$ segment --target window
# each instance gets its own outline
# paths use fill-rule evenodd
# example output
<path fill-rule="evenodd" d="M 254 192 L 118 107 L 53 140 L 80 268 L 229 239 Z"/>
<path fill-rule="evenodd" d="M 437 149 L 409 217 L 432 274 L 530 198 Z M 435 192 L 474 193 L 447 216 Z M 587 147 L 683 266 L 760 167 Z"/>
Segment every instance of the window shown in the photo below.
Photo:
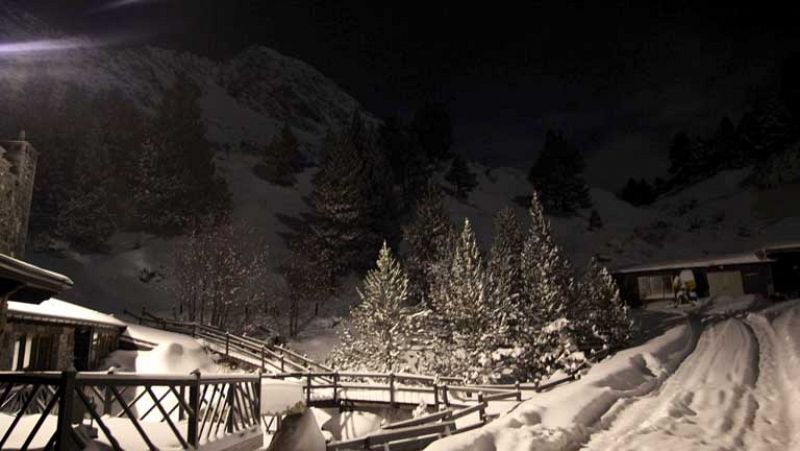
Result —
<path fill-rule="evenodd" d="M 645 300 L 668 299 L 673 297 L 672 286 L 672 277 L 669 275 L 653 275 L 651 276 L 642 276 L 638 277 L 639 296 L 641 300 Z"/>
<path fill-rule="evenodd" d="M 56 360 L 57 356 L 56 341 L 56 337 L 52 335 L 40 335 L 33 338 L 31 352 L 30 369 L 43 371 L 56 369 Z"/>
<path fill-rule="evenodd" d="M 31 337 L 22 334 L 14 343 L 14 351 L 11 369 L 15 371 L 20 371 L 25 369 L 30 365 L 31 348 L 32 342 Z"/>

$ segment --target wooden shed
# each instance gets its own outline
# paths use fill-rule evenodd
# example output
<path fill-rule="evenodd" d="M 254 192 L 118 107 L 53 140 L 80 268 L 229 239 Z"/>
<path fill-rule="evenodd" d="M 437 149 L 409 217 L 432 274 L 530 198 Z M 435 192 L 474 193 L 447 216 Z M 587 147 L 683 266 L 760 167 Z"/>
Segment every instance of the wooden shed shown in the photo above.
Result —
<path fill-rule="evenodd" d="M 672 279 L 683 271 L 691 271 L 695 278 L 697 297 L 720 296 L 738 296 L 749 294 L 771 295 L 774 290 L 772 274 L 772 265 L 775 261 L 767 256 L 756 253 L 738 254 L 658 263 L 626 267 L 615 270 L 613 274 L 619 285 L 622 297 L 628 304 L 637 305 L 651 301 L 675 299 L 672 284 Z"/>

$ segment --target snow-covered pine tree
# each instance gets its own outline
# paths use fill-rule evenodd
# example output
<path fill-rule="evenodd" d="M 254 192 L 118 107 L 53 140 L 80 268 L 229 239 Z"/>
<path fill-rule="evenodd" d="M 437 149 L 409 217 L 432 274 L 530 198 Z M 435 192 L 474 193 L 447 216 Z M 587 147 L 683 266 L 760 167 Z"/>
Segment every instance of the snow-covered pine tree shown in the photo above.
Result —
<path fill-rule="evenodd" d="M 632 324 L 628 314 L 628 308 L 622 300 L 617 286 L 613 278 L 604 266 L 598 262 L 596 258 L 591 258 L 581 284 L 581 303 L 584 307 L 580 316 L 580 331 L 582 335 L 579 339 L 579 344 L 582 349 L 595 352 L 605 348 L 614 350 L 625 346 L 630 339 Z"/>
<path fill-rule="evenodd" d="M 434 273 L 429 302 L 431 311 L 428 317 L 429 331 L 433 331 L 429 344 L 433 352 L 429 369 L 439 374 L 463 377 L 472 381 L 491 381 L 494 370 L 490 356 L 499 343 L 503 341 L 506 321 L 505 312 L 492 305 L 489 293 L 486 272 L 474 233 L 468 220 L 465 220 L 464 226 L 448 260 L 449 264 L 442 273 Z"/>
<path fill-rule="evenodd" d="M 423 194 L 416 206 L 414 217 L 411 223 L 403 228 L 403 237 L 407 245 L 406 266 L 408 270 L 411 283 L 410 292 L 410 302 L 415 303 L 423 302 L 428 296 L 430 283 L 432 279 L 431 274 L 436 266 L 447 256 L 449 244 L 455 232 L 442 198 L 440 186 L 430 183 L 424 190 Z"/>
<path fill-rule="evenodd" d="M 525 239 L 521 223 L 513 209 L 506 207 L 497 212 L 494 222 L 494 230 L 495 234 L 488 265 L 489 289 L 491 302 L 496 308 L 500 308 L 507 312 L 511 324 L 517 323 L 520 311 L 518 304 L 522 289 L 522 278 L 520 262 L 520 258 Z"/>
<path fill-rule="evenodd" d="M 392 254 L 386 242 L 384 242 L 374 269 L 368 272 L 359 291 L 361 302 L 351 310 L 351 325 L 340 334 L 342 343 L 332 354 L 330 361 L 335 367 L 344 369 L 394 372 L 406 370 L 404 361 L 410 346 L 410 324 L 406 302 L 408 294 L 408 277 Z"/>
<path fill-rule="evenodd" d="M 517 363 L 516 374 L 520 380 L 537 380 L 556 369 L 573 370 L 576 366 L 575 361 L 581 359 L 574 344 L 573 319 L 579 306 L 575 303 L 576 289 L 571 267 L 552 237 L 549 224 L 545 217 L 538 194 L 534 191 L 529 211 L 531 224 L 528 235 L 523 246 L 520 263 L 522 272 L 522 295 L 520 304 L 521 316 L 525 321 L 518 326 L 519 338 L 513 356 Z"/>
<path fill-rule="evenodd" d="M 453 159 L 449 171 L 445 176 L 445 180 L 452 184 L 456 191 L 457 196 L 462 199 L 466 199 L 468 195 L 478 184 L 476 176 L 470 169 L 465 159 L 460 155 L 456 155 Z"/>
<path fill-rule="evenodd" d="M 573 298 L 575 285 L 571 267 L 552 237 L 549 223 L 545 216 L 538 194 L 534 192 L 532 196 L 529 212 L 530 218 L 530 228 L 524 243 L 521 256 L 521 265 L 523 284 L 523 297 L 534 318 L 542 325 L 569 314 Z"/>

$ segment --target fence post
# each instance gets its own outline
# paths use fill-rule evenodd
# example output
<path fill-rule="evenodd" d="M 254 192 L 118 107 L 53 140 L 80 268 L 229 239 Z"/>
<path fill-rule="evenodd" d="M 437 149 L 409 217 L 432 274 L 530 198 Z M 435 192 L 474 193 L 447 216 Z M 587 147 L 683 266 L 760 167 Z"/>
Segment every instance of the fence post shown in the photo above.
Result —
<path fill-rule="evenodd" d="M 194 322 L 192 324 L 192 337 L 195 338 L 197 337 L 197 324 L 198 323 Z"/>
<path fill-rule="evenodd" d="M 306 407 L 310 406 L 312 385 L 311 378 L 310 374 L 306 374 L 307 379 L 306 388 Z"/>
<path fill-rule="evenodd" d="M 230 333 L 227 330 L 225 333 L 225 354 L 227 358 L 229 355 Z"/>
<path fill-rule="evenodd" d="M 261 426 L 262 415 L 261 411 L 262 393 L 261 385 L 262 387 L 262 372 L 258 372 L 258 378 L 256 384 L 255 402 L 256 424 L 257 426 Z"/>
<path fill-rule="evenodd" d="M 106 386 L 103 397 L 103 415 L 109 415 L 112 413 L 113 401 L 114 403 L 113 396 L 110 386 Z M 106 372 L 110 375 L 114 373 L 114 368 L 112 367 Z"/>
<path fill-rule="evenodd" d="M 436 376 L 433 382 L 433 389 L 434 401 L 437 412 L 439 409 L 439 389 L 438 376 Z"/>
<path fill-rule="evenodd" d="M 282 374 L 284 371 L 285 373 L 285 358 L 284 354 L 283 349 L 281 349 L 280 354 L 280 366 Z"/>
<path fill-rule="evenodd" d="M 394 373 L 390 373 L 389 377 L 390 397 L 390 404 L 391 406 L 395 406 L 395 375 Z"/>
<path fill-rule="evenodd" d="M 189 403 L 191 410 L 189 413 L 187 432 L 187 442 L 195 448 L 197 448 L 199 444 L 198 438 L 200 401 L 200 387 L 201 373 L 198 369 L 190 373 L 195 376 L 195 380 L 190 383 L 189 390 Z"/>
<path fill-rule="evenodd" d="M 523 400 L 522 399 L 521 389 L 520 382 L 518 381 L 515 382 L 515 386 L 517 393 L 516 400 L 519 401 Z"/>
<path fill-rule="evenodd" d="M 235 382 L 228 382 L 228 389 L 226 395 L 226 403 L 228 406 L 228 414 L 225 429 L 227 433 L 233 433 L 234 429 L 234 408 Z"/>
<path fill-rule="evenodd" d="M 478 402 L 480 406 L 479 411 L 479 417 L 481 425 L 486 423 L 486 416 L 485 411 L 486 405 L 484 402 L 484 396 L 483 392 L 479 392 L 478 395 Z"/>
<path fill-rule="evenodd" d="M 442 387 L 443 391 L 442 394 L 443 398 L 443 402 L 446 408 L 449 408 L 448 386 L 447 382 Z"/>
<path fill-rule="evenodd" d="M 59 405 L 57 423 L 57 439 L 56 449 L 70 449 L 71 419 L 73 412 L 73 405 L 76 371 L 64 371 L 60 382 L 61 394 L 59 401 Z"/>
<path fill-rule="evenodd" d="M 262 345 L 261 350 L 261 371 L 263 372 L 265 369 L 265 359 L 266 349 L 266 345 Z"/>
<path fill-rule="evenodd" d="M 186 417 L 186 413 L 182 403 L 179 400 L 178 405 L 178 413 L 179 421 L 183 421 Z M 181 401 L 185 401 L 186 397 L 185 387 L 186 386 L 182 385 L 179 388 L 179 396 Z"/>
<path fill-rule="evenodd" d="M 338 390 L 339 378 L 339 374 L 338 370 L 336 370 L 333 375 L 333 399 L 334 403 L 338 403 Z"/>

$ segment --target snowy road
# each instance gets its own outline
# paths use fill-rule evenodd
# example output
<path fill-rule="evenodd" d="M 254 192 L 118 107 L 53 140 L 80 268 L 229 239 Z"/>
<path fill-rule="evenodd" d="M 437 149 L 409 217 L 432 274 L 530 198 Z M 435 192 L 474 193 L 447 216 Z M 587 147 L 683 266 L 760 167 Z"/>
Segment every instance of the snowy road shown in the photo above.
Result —
<path fill-rule="evenodd" d="M 744 319 L 729 319 L 706 328 L 700 337 L 695 350 L 660 387 L 647 395 L 618 402 L 603 418 L 597 432 L 591 435 L 585 449 L 595 450 L 700 449 L 746 449 L 751 450 L 798 449 L 800 442 L 797 431 L 800 395 L 795 381 L 800 374 L 796 370 L 797 350 L 786 331 L 799 326 L 797 312 L 793 310 L 781 315 L 772 323 L 760 314 L 750 314 Z"/>
<path fill-rule="evenodd" d="M 537 395 L 519 405 L 516 409 L 480 429 L 439 440 L 429 447 L 428 451 L 567 450 L 800 450 L 800 331 L 800 299 L 773 305 L 761 311 L 736 315 L 713 313 L 703 320 L 687 318 L 680 324 L 640 346 L 621 351 L 611 358 L 597 364 L 580 380 Z"/>

